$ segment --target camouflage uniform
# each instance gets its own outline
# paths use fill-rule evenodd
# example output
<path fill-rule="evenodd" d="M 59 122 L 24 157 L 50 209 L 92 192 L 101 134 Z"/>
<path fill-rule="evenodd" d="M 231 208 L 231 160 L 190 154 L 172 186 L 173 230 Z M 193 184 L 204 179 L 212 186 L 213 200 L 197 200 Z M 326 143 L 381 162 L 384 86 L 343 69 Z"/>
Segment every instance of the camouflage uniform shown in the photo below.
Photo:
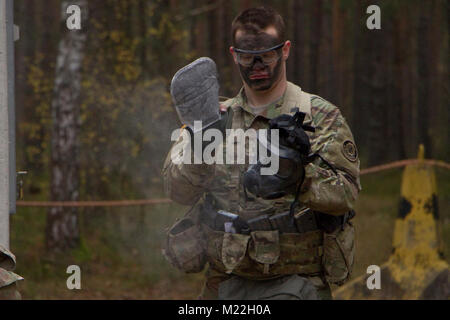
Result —
<path fill-rule="evenodd" d="M 15 256 L 7 249 L 0 245 L 0 300 L 21 300 L 21 296 L 17 289 L 17 282 L 24 279 L 11 271 L 15 269 L 16 261 Z"/>
<path fill-rule="evenodd" d="M 288 82 L 286 91 L 281 99 L 268 107 L 266 116 L 255 116 L 249 108 L 243 88 L 235 98 L 227 100 L 224 104 L 232 111 L 231 129 L 259 129 L 268 128 L 268 121 L 282 114 L 290 113 L 292 108 L 297 107 L 306 114 L 305 123 L 315 127 L 315 133 L 307 132 L 311 142 L 311 151 L 319 154 L 335 168 L 335 172 L 319 158 L 305 166 L 305 179 L 301 189 L 300 200 L 303 206 L 331 215 L 341 215 L 352 209 L 360 189 L 359 176 L 359 161 L 357 151 L 352 134 L 344 118 L 337 107 L 318 96 L 307 94 L 294 84 Z M 166 191 L 170 198 L 182 204 L 191 205 L 207 201 L 216 208 L 239 214 L 242 218 L 247 220 L 263 214 L 271 215 L 288 210 L 293 198 L 289 196 L 274 200 L 253 199 L 249 200 L 244 191 L 242 184 L 242 176 L 249 164 L 217 164 L 213 165 L 199 164 L 176 164 L 171 160 L 170 151 L 163 169 Z M 266 279 L 272 283 L 280 280 L 268 280 L 285 275 L 300 274 L 311 280 L 323 297 L 330 297 L 329 286 L 321 275 L 323 270 L 317 264 L 318 260 L 310 261 L 309 265 L 303 266 L 272 264 L 277 260 L 269 261 L 264 256 L 260 262 L 271 264 L 271 272 L 261 271 L 257 277 L 252 275 L 254 265 L 243 271 L 236 271 L 236 265 L 245 265 L 247 260 L 242 258 L 242 252 L 232 254 L 232 259 L 215 263 L 208 250 L 210 268 L 207 272 L 207 280 L 202 297 L 212 298 L 217 297 L 219 286 L 223 281 L 237 276 L 252 280 Z M 212 251 L 219 251 L 219 256 L 228 249 L 222 234 L 219 243 L 215 245 L 214 231 L 206 229 L 208 246 L 216 246 Z M 241 241 L 244 249 L 250 239 L 236 235 L 227 235 L 233 243 Z M 281 254 L 286 255 L 297 240 L 290 240 L 284 237 L 288 244 L 281 248 Z M 279 235 L 267 233 L 262 235 L 268 243 Z M 309 241 L 323 241 L 322 233 L 312 234 L 314 239 Z M 187 143 L 181 139 L 174 144 Z M 249 248 L 250 257 L 253 254 Z M 250 287 L 255 285 L 251 282 Z"/>

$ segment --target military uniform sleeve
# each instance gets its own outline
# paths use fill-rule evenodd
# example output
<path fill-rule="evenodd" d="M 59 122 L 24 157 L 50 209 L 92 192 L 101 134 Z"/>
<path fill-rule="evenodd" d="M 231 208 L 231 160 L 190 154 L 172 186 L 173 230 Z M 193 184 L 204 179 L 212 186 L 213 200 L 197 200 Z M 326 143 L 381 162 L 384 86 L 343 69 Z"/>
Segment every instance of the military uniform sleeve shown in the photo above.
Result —
<path fill-rule="evenodd" d="M 317 96 L 313 96 L 311 109 L 312 125 L 316 128 L 316 132 L 311 136 L 311 148 L 313 153 L 317 153 L 333 166 L 334 171 L 322 159 L 317 158 L 305 167 L 305 180 L 302 186 L 300 200 L 307 206 L 315 210 L 329 214 L 336 215 L 341 215 L 353 208 L 358 194 L 361 189 L 359 179 L 359 164 L 358 153 L 354 141 L 353 136 L 344 118 L 337 107 Z"/>
<path fill-rule="evenodd" d="M 0 268 L 0 300 L 21 300 L 21 295 L 17 288 L 17 282 L 24 279 L 22 277 L 10 271 Z"/>
<path fill-rule="evenodd" d="M 18 290 L 17 286 L 17 282 L 24 279 L 11 271 L 15 269 L 16 263 L 16 259 L 14 255 L 7 249 L 0 244 L 0 300 L 21 300 L 21 296 Z"/>
<path fill-rule="evenodd" d="M 189 163 L 186 162 L 185 152 L 190 148 L 189 141 L 186 137 L 186 135 L 181 135 L 173 145 L 167 156 L 164 164 L 163 173 L 166 194 L 173 200 L 181 204 L 188 205 L 194 204 L 202 195 L 211 181 L 214 175 L 214 166 L 205 164 L 194 164 L 194 158 L 192 151 Z"/>

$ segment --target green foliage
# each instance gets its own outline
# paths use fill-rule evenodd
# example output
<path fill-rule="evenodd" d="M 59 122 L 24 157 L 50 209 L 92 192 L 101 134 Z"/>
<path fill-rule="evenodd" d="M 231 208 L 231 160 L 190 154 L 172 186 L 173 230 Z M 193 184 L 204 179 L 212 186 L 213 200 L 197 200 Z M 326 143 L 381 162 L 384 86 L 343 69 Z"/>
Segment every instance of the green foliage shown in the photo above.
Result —
<path fill-rule="evenodd" d="M 176 70 L 199 56 L 210 56 L 219 61 L 222 91 L 228 95 L 234 94 L 241 84 L 236 69 L 229 57 L 227 32 L 224 27 L 243 6 L 242 2 L 232 0 L 220 15 L 216 9 L 192 15 L 190 11 L 211 2 L 186 1 L 105 0 L 89 2 L 88 37 L 83 65 L 80 130 L 80 200 L 102 200 L 164 197 L 161 173 L 162 164 L 170 145 L 170 134 L 179 124 L 172 107 L 168 89 L 171 77 Z M 80 247 L 68 253 L 54 257 L 48 256 L 45 249 L 46 208 L 20 208 L 12 218 L 11 239 L 12 249 L 18 258 L 18 273 L 27 278 L 22 287 L 25 298 L 195 298 L 201 282 L 199 275 L 186 276 L 170 267 L 160 253 L 165 230 L 186 209 L 176 205 L 161 205 L 153 207 L 89 208 L 79 210 L 81 237 Z M 29 171 L 25 179 L 25 200 L 48 200 L 50 185 L 50 150 L 51 118 L 50 109 L 53 91 L 57 43 L 61 31 L 53 27 L 60 24 L 60 1 L 52 1 L 44 8 L 22 0 L 17 0 L 16 10 L 21 7 L 16 23 L 26 29 L 16 46 L 17 64 L 16 88 L 17 114 L 17 169 Z M 293 45 L 302 48 L 302 83 L 295 79 L 307 92 L 316 85 L 318 94 L 328 98 L 336 65 L 343 65 L 341 82 L 352 83 L 355 77 L 355 60 L 368 52 L 362 50 L 372 43 L 374 35 L 365 28 L 366 8 L 370 1 L 342 0 L 337 13 L 332 1 L 323 2 L 321 39 L 317 39 L 315 1 L 304 1 L 304 13 L 290 12 L 293 1 L 267 1 L 248 2 L 272 5 L 289 15 L 288 35 L 296 36 L 291 24 L 294 19 L 304 19 L 301 44 L 292 37 Z M 401 169 L 363 176 L 361 182 L 363 189 L 357 205 L 357 229 L 358 245 L 356 275 L 364 272 L 364 266 L 383 263 L 390 254 L 392 233 L 400 191 Z M 415 69 L 417 29 L 421 1 L 402 0 L 398 1 L 382 1 L 382 26 L 387 21 L 392 31 L 382 43 L 399 44 L 393 40 L 400 38 L 408 52 L 400 51 L 398 61 L 391 56 L 385 73 L 391 76 L 389 85 L 411 80 L 405 90 L 415 104 L 418 80 L 414 71 L 398 77 L 400 66 Z M 441 81 L 435 89 L 441 88 L 440 105 L 430 107 L 436 122 L 429 128 L 435 157 L 448 160 L 448 86 L 443 77 L 448 69 L 448 30 L 444 28 L 438 69 Z M 349 117 L 361 157 L 362 168 L 366 167 L 373 146 L 364 138 L 369 130 L 367 126 L 371 97 L 350 85 L 341 101 L 335 101 Z M 450 182 L 448 170 L 437 169 L 443 245 L 446 258 L 450 258 Z M 79 264 L 83 271 L 83 285 L 85 290 L 80 293 L 70 292 L 65 288 L 65 268 L 71 264 Z M 404 141 L 407 156 L 415 156 L 417 128 L 406 120 L 401 125 L 406 126 Z M 322 74 L 317 83 L 311 83 L 312 45 L 317 45 Z M 400 125 L 394 116 L 384 123 L 380 134 Z M 333 13 L 342 28 L 340 38 L 333 39 Z M 404 19 L 408 35 L 397 33 L 396 24 L 400 18 Z M 417 106 L 406 105 L 405 114 L 417 115 Z M 391 102 L 386 109 L 390 112 L 402 107 Z M 441 18 L 433 20 L 439 27 L 448 13 L 443 12 Z M 223 44 L 223 52 L 216 53 L 217 38 Z M 364 84 L 372 79 L 365 73 L 360 81 Z M 387 55 L 400 48 L 394 46 L 382 53 Z M 366 59 L 362 64 L 364 73 L 371 62 Z M 386 135 L 389 139 L 382 140 L 388 149 L 392 136 Z M 363 103 L 357 104 L 354 97 L 362 95 Z M 435 0 L 438 10 L 444 2 Z M 287 68 L 294 65 L 291 56 Z M 394 149 L 392 159 L 399 155 Z"/>
<path fill-rule="evenodd" d="M 150 186 L 161 182 L 159 173 L 162 165 L 163 156 L 167 151 L 167 140 L 170 135 L 170 130 L 177 126 L 166 89 L 168 79 L 160 76 L 155 77 L 159 68 L 164 69 L 169 65 L 173 66 L 174 55 L 168 55 L 185 37 L 185 33 L 170 17 L 170 13 L 160 9 L 165 5 L 161 1 L 150 4 L 145 4 L 141 19 L 144 19 L 144 31 L 131 25 L 130 16 L 122 13 L 128 12 L 137 5 L 138 1 L 125 2 L 121 1 L 107 1 L 106 8 L 113 8 L 114 16 L 99 14 L 91 18 L 91 29 L 87 54 L 84 63 L 84 70 L 90 70 L 84 73 L 82 86 L 83 90 L 81 137 L 82 195 L 88 197 L 93 194 L 97 198 L 128 198 L 144 194 L 144 189 L 148 190 Z M 183 64 L 182 54 L 186 50 L 176 50 L 175 55 L 176 60 Z M 147 65 L 156 67 L 148 69 Z M 166 69 L 164 75 L 169 76 Z"/>
<path fill-rule="evenodd" d="M 388 195 L 392 197 L 399 197 L 400 195 L 401 175 L 403 168 L 396 169 L 390 170 L 365 175 L 361 177 L 361 182 L 362 188 L 364 193 L 379 196 Z M 382 181 L 384 183 L 379 183 Z"/>
<path fill-rule="evenodd" d="M 20 287 L 25 299 L 53 299 L 57 298 L 72 299 L 120 299 L 124 298 L 149 299 L 178 298 L 195 299 L 202 284 L 202 274 L 186 275 L 176 270 L 166 262 L 161 253 L 166 228 L 185 212 L 188 208 L 173 204 L 146 207 L 110 208 L 101 213 L 84 210 L 80 215 L 81 220 L 82 244 L 80 249 L 74 250 L 71 254 L 50 258 L 45 252 L 43 244 L 45 221 L 45 210 L 33 208 L 20 208 L 18 213 L 12 217 L 12 249 L 17 256 L 18 262 L 17 272 L 26 278 Z M 397 213 L 400 188 L 401 170 L 393 170 L 378 174 L 362 176 L 363 189 L 357 202 L 355 223 L 357 244 L 354 277 L 364 273 L 368 265 L 375 264 L 380 265 L 388 259 L 392 248 L 392 234 Z M 450 263 L 450 185 L 449 172 L 443 169 L 437 169 L 438 192 L 441 215 L 442 237 L 445 257 Z M 72 264 L 79 265 L 82 271 L 82 290 L 78 292 L 70 292 L 65 288 L 66 268 Z"/>
<path fill-rule="evenodd" d="M 78 247 L 72 250 L 72 256 L 74 260 L 80 263 L 83 263 L 92 259 L 92 249 L 86 242 L 85 238 L 81 236 L 80 241 L 80 242 Z"/>

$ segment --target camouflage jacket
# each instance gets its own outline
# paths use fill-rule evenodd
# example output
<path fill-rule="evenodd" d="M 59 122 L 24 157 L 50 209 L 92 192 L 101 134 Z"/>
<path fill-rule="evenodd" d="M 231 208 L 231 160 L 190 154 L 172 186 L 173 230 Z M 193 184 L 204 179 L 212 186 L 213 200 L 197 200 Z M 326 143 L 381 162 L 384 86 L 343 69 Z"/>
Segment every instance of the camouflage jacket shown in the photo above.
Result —
<path fill-rule="evenodd" d="M 302 205 L 321 212 L 334 215 L 340 215 L 352 209 L 361 188 L 359 180 L 359 158 L 352 134 L 344 118 L 337 107 L 318 96 L 305 93 L 297 86 L 289 82 L 282 98 L 268 107 L 266 116 L 255 116 L 248 107 L 243 89 L 236 97 L 226 100 L 225 104 L 233 110 L 231 128 L 236 129 L 240 128 L 245 130 L 250 128 L 257 129 L 267 128 L 269 120 L 283 113 L 290 113 L 291 109 L 295 107 L 306 113 L 305 124 L 309 124 L 316 128 L 314 133 L 307 132 L 310 138 L 311 146 L 311 151 L 320 155 L 335 168 L 336 173 L 325 163 L 319 158 L 305 166 L 305 180 L 302 186 L 300 198 Z M 292 201 L 293 195 L 274 200 L 250 199 L 244 193 L 242 181 L 242 176 L 249 164 L 230 164 L 174 164 L 170 151 L 165 162 L 163 172 L 166 192 L 171 199 L 182 204 L 190 205 L 194 204 L 201 198 L 207 197 L 214 204 L 216 208 L 237 213 L 245 219 L 249 219 L 262 214 L 271 214 L 286 211 Z M 186 143 L 181 137 L 174 145 Z"/>
<path fill-rule="evenodd" d="M 0 245 L 0 300 L 20 300 L 21 296 L 17 289 L 16 282 L 24 279 L 11 271 L 15 269 L 16 261 L 15 256 L 7 249 Z"/>

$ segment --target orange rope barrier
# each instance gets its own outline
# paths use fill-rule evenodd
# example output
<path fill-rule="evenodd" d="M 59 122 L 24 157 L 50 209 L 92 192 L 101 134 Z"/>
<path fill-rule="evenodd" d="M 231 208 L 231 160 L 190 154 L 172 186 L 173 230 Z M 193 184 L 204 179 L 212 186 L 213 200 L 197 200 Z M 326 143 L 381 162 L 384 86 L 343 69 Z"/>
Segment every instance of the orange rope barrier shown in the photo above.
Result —
<path fill-rule="evenodd" d="M 128 206 L 137 206 L 161 204 L 171 203 L 172 201 L 166 197 L 161 199 L 152 199 L 130 200 L 100 201 L 16 201 L 17 206 L 26 207 L 105 207 Z M 450 169 L 450 164 L 443 161 L 435 160 L 408 159 L 406 160 L 402 160 L 361 170 L 359 175 L 374 173 L 390 169 L 401 167 L 412 164 L 426 164 L 441 167 L 446 169 Z"/>
<path fill-rule="evenodd" d="M 101 201 L 17 201 L 17 206 L 28 207 L 104 207 L 127 206 L 136 206 L 149 205 L 171 203 L 172 201 L 166 198 L 161 199 L 152 199 L 130 200 Z"/>
<path fill-rule="evenodd" d="M 394 168 L 401 167 L 412 164 L 425 164 L 442 167 L 448 169 L 450 169 L 450 164 L 447 163 L 443 161 L 435 160 L 426 160 L 412 159 L 408 159 L 406 160 L 402 160 L 394 162 L 387 164 L 376 166 L 369 168 L 363 169 L 360 171 L 360 175 L 364 175 L 366 174 L 378 172 Z"/>

